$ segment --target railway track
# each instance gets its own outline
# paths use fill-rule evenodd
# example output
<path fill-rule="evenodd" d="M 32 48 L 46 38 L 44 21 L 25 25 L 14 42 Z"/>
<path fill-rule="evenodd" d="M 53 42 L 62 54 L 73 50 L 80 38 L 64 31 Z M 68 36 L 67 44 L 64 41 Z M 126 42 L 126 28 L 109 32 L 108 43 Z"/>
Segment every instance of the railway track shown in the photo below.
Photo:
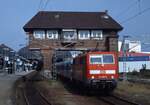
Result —
<path fill-rule="evenodd" d="M 31 79 L 35 77 L 36 76 L 32 76 L 31 78 L 25 80 L 24 85 L 22 89 L 24 99 L 25 103 L 25 105 L 52 105 L 48 99 L 47 101 L 47 98 L 39 91 L 37 91 L 39 90 L 35 88 L 34 83 L 37 80 Z M 97 99 L 101 101 L 99 102 L 105 103 L 102 105 L 106 104 L 107 105 L 141 105 L 136 103 L 135 103 L 125 99 L 119 97 L 114 95 L 110 95 L 106 96 L 99 96 L 94 98 L 99 98 Z"/>
<path fill-rule="evenodd" d="M 32 81 L 32 78 L 36 77 L 34 76 L 31 78 L 26 80 L 25 85 L 23 89 L 23 93 L 26 105 L 51 105 L 51 103 L 45 98 L 47 97 L 45 97 L 40 93 L 41 92 L 37 90 L 34 86 L 34 78 Z"/>
<path fill-rule="evenodd" d="M 109 95 L 111 96 L 99 97 L 98 99 L 103 101 L 104 102 L 109 104 L 110 105 L 140 105 L 140 104 L 133 102 L 130 101 L 119 97 L 114 95 Z"/>

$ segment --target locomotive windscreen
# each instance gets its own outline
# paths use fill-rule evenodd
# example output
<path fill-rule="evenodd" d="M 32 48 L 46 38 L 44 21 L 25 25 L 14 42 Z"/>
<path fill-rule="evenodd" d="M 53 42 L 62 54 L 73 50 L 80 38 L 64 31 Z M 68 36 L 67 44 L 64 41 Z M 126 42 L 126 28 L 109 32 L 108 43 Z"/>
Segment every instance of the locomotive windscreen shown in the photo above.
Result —
<path fill-rule="evenodd" d="M 90 58 L 90 64 L 102 64 L 102 55 L 91 55 Z"/>
<path fill-rule="evenodd" d="M 114 63 L 113 55 L 103 55 L 103 62 L 106 64 L 110 64 Z"/>
<path fill-rule="evenodd" d="M 103 54 L 99 54 L 95 55 L 90 55 L 90 64 L 113 64 L 114 62 L 114 58 L 112 54 L 108 54 L 102 55 Z"/>

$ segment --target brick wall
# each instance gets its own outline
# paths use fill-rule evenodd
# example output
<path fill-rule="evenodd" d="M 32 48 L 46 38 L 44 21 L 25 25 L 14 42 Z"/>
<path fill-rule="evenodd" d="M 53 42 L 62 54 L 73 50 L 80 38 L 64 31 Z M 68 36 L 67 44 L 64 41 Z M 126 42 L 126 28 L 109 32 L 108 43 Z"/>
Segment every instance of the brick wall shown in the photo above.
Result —
<path fill-rule="evenodd" d="M 76 48 L 97 48 L 101 50 L 102 51 L 116 51 L 117 53 L 118 49 L 118 38 L 115 32 L 105 32 L 104 35 L 103 40 L 78 40 L 75 45 L 71 47 Z M 62 44 L 62 42 L 58 40 L 51 40 L 47 39 L 43 40 L 34 39 L 32 33 L 27 34 L 29 35 L 29 48 L 31 49 L 35 48 L 39 48 L 43 56 L 44 60 L 44 69 L 48 69 L 51 70 L 51 62 L 52 64 L 51 60 L 53 53 L 53 49 L 55 48 L 59 48 L 63 47 Z"/>

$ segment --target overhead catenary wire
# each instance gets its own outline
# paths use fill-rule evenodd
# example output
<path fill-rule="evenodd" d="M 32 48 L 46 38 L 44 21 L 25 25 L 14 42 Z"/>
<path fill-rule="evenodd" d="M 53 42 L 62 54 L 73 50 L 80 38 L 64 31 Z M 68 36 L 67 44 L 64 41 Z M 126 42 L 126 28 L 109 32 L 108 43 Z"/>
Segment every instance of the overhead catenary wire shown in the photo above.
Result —
<path fill-rule="evenodd" d="M 38 6 L 37 11 L 40 11 L 41 10 L 42 2 L 44 0 L 40 0 Z"/>
<path fill-rule="evenodd" d="M 147 8 L 143 10 L 132 16 L 128 18 L 121 22 L 122 24 L 127 22 L 135 18 L 140 15 L 141 15 L 150 10 L 150 6 L 149 8 Z"/>
<path fill-rule="evenodd" d="M 135 0 L 135 1 L 131 3 L 133 4 L 131 4 L 125 9 L 119 13 L 116 17 L 120 17 L 124 15 L 132 8 L 139 3 L 139 0 Z"/>
<path fill-rule="evenodd" d="M 141 0 L 138 0 L 138 2 L 139 12 L 141 12 Z"/>
<path fill-rule="evenodd" d="M 44 11 L 46 8 L 50 0 L 40 0 L 39 2 L 37 11 Z"/>
<path fill-rule="evenodd" d="M 46 0 L 45 4 L 43 8 L 43 10 L 45 10 L 50 0 Z"/>

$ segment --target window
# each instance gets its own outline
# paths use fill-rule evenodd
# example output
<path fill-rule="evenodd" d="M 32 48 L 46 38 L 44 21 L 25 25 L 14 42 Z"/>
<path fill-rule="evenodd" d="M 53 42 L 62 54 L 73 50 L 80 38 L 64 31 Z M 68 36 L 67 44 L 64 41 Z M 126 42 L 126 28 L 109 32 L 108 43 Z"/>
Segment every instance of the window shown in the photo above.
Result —
<path fill-rule="evenodd" d="M 65 31 L 66 32 L 63 32 L 64 39 L 74 39 L 74 32 L 70 31 L 69 32 Z"/>
<path fill-rule="evenodd" d="M 94 39 L 98 39 L 99 40 L 103 38 L 103 35 L 101 30 L 93 30 L 91 33 L 91 38 Z"/>
<path fill-rule="evenodd" d="M 113 55 L 103 55 L 103 62 L 106 64 L 112 64 L 114 62 L 113 59 Z"/>
<path fill-rule="evenodd" d="M 114 62 L 114 60 L 113 55 L 109 54 L 102 54 L 104 55 L 99 54 L 97 55 L 90 55 L 90 64 L 113 64 Z"/>
<path fill-rule="evenodd" d="M 52 31 L 47 31 L 47 38 L 50 39 L 58 39 L 58 31 L 54 30 L 50 30 Z"/>
<path fill-rule="evenodd" d="M 89 39 L 90 37 L 90 32 L 87 30 L 82 30 L 80 31 L 79 32 L 79 39 Z"/>
<path fill-rule="evenodd" d="M 102 64 L 102 55 L 91 55 L 90 58 L 90 64 Z"/>
<path fill-rule="evenodd" d="M 39 39 L 45 39 L 45 31 L 41 31 L 37 30 L 39 31 L 34 31 L 33 36 L 34 34 L 34 38 Z"/>
<path fill-rule="evenodd" d="M 77 37 L 77 35 L 76 30 L 72 29 L 63 29 L 63 38 L 69 40 L 76 39 Z"/>

